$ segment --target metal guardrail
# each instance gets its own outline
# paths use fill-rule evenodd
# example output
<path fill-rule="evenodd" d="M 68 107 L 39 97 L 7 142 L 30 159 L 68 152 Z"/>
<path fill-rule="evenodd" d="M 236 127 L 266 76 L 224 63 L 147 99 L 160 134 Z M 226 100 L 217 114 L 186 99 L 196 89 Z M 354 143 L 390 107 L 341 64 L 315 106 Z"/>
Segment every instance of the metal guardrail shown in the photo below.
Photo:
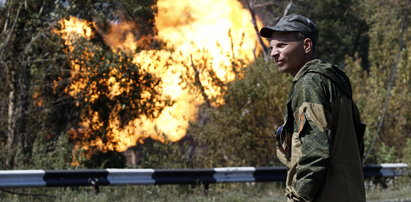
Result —
<path fill-rule="evenodd" d="M 221 183 L 244 182 L 262 182 L 285 181 L 287 171 L 285 167 L 228 167 L 224 168 L 202 169 L 98 169 L 76 170 L 0 170 L 0 187 L 37 187 L 50 186 L 54 187 L 77 186 L 95 186 L 118 185 L 170 184 L 202 184 Z M 396 164 L 381 164 L 364 166 L 363 169 L 365 178 L 405 176 L 409 174 L 409 169 L 408 164 L 398 163 Z"/>
<path fill-rule="evenodd" d="M 368 165 L 363 167 L 363 173 L 365 178 L 367 179 L 372 178 L 385 177 L 389 177 L 406 176 L 411 174 L 411 173 L 407 164 L 403 163 L 386 163 L 388 164 L 384 164 Z"/>

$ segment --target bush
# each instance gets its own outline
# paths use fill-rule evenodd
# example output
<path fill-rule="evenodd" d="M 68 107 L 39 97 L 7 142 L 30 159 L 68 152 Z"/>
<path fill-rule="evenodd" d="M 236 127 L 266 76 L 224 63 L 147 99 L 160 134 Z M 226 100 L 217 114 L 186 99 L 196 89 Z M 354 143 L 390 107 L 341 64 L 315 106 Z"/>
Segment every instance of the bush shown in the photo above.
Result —
<path fill-rule="evenodd" d="M 200 111 L 200 122 L 192 123 L 188 133 L 192 135 L 197 145 L 195 154 L 193 160 L 195 165 L 199 167 L 232 166 L 263 166 L 278 165 L 275 155 L 275 141 L 272 133 L 279 125 L 283 123 L 283 112 L 288 92 L 288 88 L 291 84 L 291 78 L 280 74 L 272 62 L 265 62 L 263 59 L 259 58 L 245 70 L 243 79 L 235 81 L 228 85 L 228 89 L 226 95 L 224 96 L 225 104 L 215 108 L 208 108 L 204 106 Z"/>

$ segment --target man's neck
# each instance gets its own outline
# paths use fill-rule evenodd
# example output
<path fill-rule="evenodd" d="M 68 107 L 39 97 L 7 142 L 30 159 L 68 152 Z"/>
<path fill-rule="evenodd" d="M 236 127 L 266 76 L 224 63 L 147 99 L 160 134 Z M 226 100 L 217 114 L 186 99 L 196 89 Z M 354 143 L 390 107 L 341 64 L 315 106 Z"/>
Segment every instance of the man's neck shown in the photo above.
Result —
<path fill-rule="evenodd" d="M 314 60 L 311 60 L 305 63 L 299 70 L 296 74 L 297 75 L 293 76 L 293 82 L 297 81 L 302 75 L 306 70 L 307 68 L 313 64 L 317 63 L 321 60 L 316 59 L 312 59 Z"/>
<path fill-rule="evenodd" d="M 300 67 L 301 68 L 298 68 L 296 72 L 291 73 L 291 76 L 294 77 L 295 77 L 295 76 L 306 63 L 316 58 L 314 56 L 312 53 L 310 53 L 307 55 L 306 56 L 303 61 L 304 61 Z"/>

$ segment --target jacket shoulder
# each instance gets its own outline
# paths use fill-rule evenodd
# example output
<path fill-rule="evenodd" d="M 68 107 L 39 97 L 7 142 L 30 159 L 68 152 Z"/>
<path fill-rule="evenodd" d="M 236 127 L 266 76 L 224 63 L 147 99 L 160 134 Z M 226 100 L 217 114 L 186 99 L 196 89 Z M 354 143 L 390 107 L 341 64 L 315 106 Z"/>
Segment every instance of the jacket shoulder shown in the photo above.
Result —
<path fill-rule="evenodd" d="M 319 82 L 317 81 L 322 81 L 328 84 L 328 85 L 332 85 L 336 86 L 338 90 L 343 91 L 341 92 L 349 98 L 353 97 L 352 96 L 352 94 L 351 85 L 349 79 L 343 70 L 341 69 L 337 66 L 329 63 L 324 63 L 320 62 L 310 66 L 305 72 L 305 73 L 302 77 L 302 81 L 313 80 Z M 329 81 L 331 82 L 326 82 Z"/>

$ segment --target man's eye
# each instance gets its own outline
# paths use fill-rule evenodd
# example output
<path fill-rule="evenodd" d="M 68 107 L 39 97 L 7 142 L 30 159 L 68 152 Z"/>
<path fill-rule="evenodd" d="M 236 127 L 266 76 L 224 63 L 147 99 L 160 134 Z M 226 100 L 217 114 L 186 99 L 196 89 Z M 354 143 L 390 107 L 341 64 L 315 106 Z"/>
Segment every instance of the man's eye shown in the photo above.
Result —
<path fill-rule="evenodd" d="M 288 44 L 284 43 L 279 43 L 278 45 L 277 43 L 277 47 L 281 48 L 286 46 Z"/>

